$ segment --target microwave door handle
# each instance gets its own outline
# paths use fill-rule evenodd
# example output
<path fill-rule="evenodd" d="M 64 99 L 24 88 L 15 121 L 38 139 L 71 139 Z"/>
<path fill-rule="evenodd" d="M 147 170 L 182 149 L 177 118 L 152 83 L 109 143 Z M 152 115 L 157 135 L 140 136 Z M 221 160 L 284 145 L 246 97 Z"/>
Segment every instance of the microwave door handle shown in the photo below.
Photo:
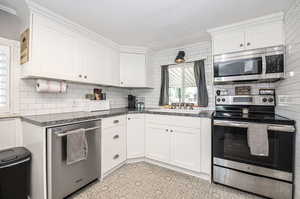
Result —
<path fill-rule="evenodd" d="M 78 128 L 78 131 L 71 130 L 74 132 L 68 133 L 64 133 L 67 131 L 61 131 L 54 133 L 59 137 L 61 137 L 69 135 L 74 134 L 81 132 Z M 93 130 L 95 130 L 101 128 L 101 126 L 96 126 L 94 127 L 83 129 L 85 132 L 89 132 Z"/>

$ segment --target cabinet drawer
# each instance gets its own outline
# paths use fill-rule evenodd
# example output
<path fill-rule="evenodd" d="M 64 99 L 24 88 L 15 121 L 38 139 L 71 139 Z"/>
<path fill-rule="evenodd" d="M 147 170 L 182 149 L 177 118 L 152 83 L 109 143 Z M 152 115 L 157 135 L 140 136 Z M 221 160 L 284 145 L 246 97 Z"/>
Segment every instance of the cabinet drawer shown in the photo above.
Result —
<path fill-rule="evenodd" d="M 126 150 L 125 145 L 118 145 L 113 147 L 109 150 L 103 151 L 102 154 L 102 174 L 104 174 L 126 160 Z"/>
<path fill-rule="evenodd" d="M 145 115 L 143 114 L 128 114 L 127 116 L 127 120 L 136 119 L 144 119 L 145 117 Z"/>
<path fill-rule="evenodd" d="M 102 119 L 102 129 L 113 127 L 123 124 L 125 124 L 126 119 L 126 115 L 122 115 L 120 116 L 116 116 Z"/>
<path fill-rule="evenodd" d="M 126 126 L 124 125 L 120 125 L 118 126 L 106 129 L 103 129 L 102 134 L 102 145 L 104 150 L 109 150 L 114 147 L 121 144 L 124 145 L 125 145 L 125 136 Z"/>

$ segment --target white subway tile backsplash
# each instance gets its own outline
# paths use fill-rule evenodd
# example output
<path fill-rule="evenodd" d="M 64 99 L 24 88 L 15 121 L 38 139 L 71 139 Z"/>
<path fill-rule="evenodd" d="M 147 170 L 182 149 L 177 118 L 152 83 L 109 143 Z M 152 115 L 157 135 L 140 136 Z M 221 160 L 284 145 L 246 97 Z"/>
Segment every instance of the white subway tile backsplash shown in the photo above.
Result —
<path fill-rule="evenodd" d="M 278 100 L 277 113 L 285 116 L 292 119 L 296 120 L 297 129 L 300 130 L 300 95 L 299 97 L 300 89 L 300 80 L 299 82 L 300 74 L 300 0 L 296 0 L 289 10 L 287 12 L 285 16 L 285 30 L 287 51 L 286 60 L 286 70 L 288 74 L 287 78 L 280 83 L 279 83 L 277 88 Z M 295 198 L 300 198 L 300 136 L 298 131 L 296 134 L 296 150 L 295 173 L 296 171 L 295 180 Z"/>
<path fill-rule="evenodd" d="M 19 102 L 19 113 L 22 115 L 26 115 L 43 114 L 52 113 L 67 112 L 80 111 L 101 110 L 105 105 L 103 101 L 93 101 L 85 99 L 85 94 L 92 93 L 94 88 L 99 88 L 99 86 L 88 85 L 75 83 L 68 83 L 68 88 L 67 93 L 37 93 L 35 89 L 35 80 L 27 80 L 19 79 L 19 91 L 20 97 Z M 127 96 L 129 91 L 127 89 L 119 88 L 110 88 L 104 87 L 102 92 L 105 92 L 110 103 L 111 108 L 119 108 L 127 106 Z"/>

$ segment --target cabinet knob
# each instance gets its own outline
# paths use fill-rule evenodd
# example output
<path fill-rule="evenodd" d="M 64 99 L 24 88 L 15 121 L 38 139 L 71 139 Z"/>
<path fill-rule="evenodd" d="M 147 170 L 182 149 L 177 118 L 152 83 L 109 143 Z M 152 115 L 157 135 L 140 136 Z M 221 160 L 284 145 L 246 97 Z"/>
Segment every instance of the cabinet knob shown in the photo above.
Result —
<path fill-rule="evenodd" d="M 248 41 L 247 46 L 250 46 L 252 44 L 249 42 Z"/>
<path fill-rule="evenodd" d="M 114 124 L 119 123 L 119 120 L 114 120 L 113 122 Z"/>
<path fill-rule="evenodd" d="M 77 76 L 80 78 L 82 78 L 82 75 L 80 74 Z"/>
<path fill-rule="evenodd" d="M 131 118 L 128 118 L 128 120 L 131 120 Z"/>
<path fill-rule="evenodd" d="M 171 134 L 173 131 L 174 130 L 170 130 Z"/>
<path fill-rule="evenodd" d="M 119 82 L 122 84 L 123 84 L 123 82 Z"/>
<path fill-rule="evenodd" d="M 166 129 L 166 132 L 168 132 L 168 129 Z"/>
<path fill-rule="evenodd" d="M 241 43 L 240 46 L 241 47 L 245 46 Z"/>
<path fill-rule="evenodd" d="M 119 137 L 119 135 L 115 135 L 114 137 L 113 135 L 113 139 L 118 139 Z"/>
<path fill-rule="evenodd" d="M 85 75 L 84 78 L 87 79 L 87 75 Z"/>
<path fill-rule="evenodd" d="M 117 154 L 112 158 L 115 160 L 119 158 L 119 154 Z"/>

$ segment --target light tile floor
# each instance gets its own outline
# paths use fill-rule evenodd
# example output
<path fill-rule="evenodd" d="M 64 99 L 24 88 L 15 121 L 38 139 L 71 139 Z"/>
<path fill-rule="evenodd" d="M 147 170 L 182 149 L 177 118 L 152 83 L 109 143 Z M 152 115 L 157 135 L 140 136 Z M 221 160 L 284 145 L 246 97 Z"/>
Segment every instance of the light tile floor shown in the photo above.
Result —
<path fill-rule="evenodd" d="M 71 197 L 73 199 L 261 199 L 259 197 L 245 193 L 219 185 L 211 184 L 206 181 L 187 175 L 183 174 L 147 163 L 135 163 L 133 164 L 129 164 L 122 167 L 110 175 L 101 182 L 98 182 L 84 189 L 77 194 Z"/>

